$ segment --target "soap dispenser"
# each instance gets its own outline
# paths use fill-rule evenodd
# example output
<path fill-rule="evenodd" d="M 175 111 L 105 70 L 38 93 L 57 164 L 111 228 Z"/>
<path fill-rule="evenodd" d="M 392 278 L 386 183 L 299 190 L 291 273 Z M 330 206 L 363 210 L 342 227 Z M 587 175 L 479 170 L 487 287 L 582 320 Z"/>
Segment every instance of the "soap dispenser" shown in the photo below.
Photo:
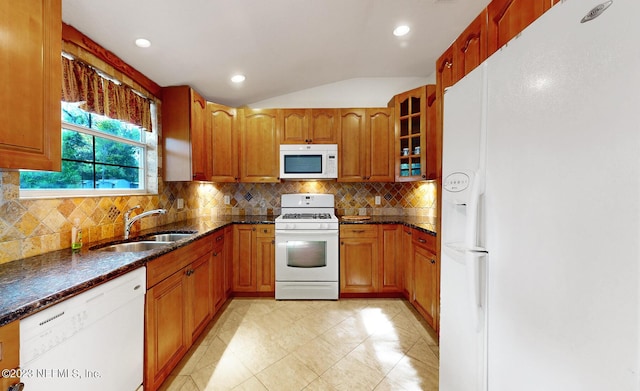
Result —
<path fill-rule="evenodd" d="M 75 217 L 74 222 L 72 229 L 71 240 L 71 247 L 73 252 L 78 252 L 81 250 L 82 246 L 82 230 L 80 226 L 80 219 Z"/>

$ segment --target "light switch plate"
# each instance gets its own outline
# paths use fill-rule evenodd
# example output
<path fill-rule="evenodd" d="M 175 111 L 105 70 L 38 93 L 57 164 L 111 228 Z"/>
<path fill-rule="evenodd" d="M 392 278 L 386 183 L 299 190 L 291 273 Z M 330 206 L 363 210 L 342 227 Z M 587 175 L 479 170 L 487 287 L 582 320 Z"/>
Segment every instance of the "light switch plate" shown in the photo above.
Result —
<path fill-rule="evenodd" d="M 375 196 L 375 205 L 381 205 L 381 197 L 379 196 Z"/>
<path fill-rule="evenodd" d="M 224 198 L 224 203 L 225 205 L 229 205 L 230 203 L 230 197 L 229 195 L 225 195 Z"/>

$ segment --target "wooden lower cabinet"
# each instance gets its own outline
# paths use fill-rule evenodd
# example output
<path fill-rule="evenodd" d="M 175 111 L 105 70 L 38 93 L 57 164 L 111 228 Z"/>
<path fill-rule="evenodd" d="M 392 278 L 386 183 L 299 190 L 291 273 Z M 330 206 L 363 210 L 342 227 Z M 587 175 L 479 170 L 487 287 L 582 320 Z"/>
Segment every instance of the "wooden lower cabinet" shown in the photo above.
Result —
<path fill-rule="evenodd" d="M 275 292 L 275 240 L 273 227 L 262 226 L 261 228 L 257 229 L 256 240 L 256 284 L 257 282 L 256 289 L 259 292 Z"/>
<path fill-rule="evenodd" d="M 231 295 L 233 284 L 233 263 L 234 241 L 234 226 L 231 225 L 224 228 L 224 245 L 223 249 L 224 255 L 224 291 L 227 298 Z"/>
<path fill-rule="evenodd" d="M 145 321 L 146 342 L 145 353 L 146 360 L 145 367 L 145 389 L 156 390 L 163 382 L 187 351 L 189 346 L 190 333 L 186 332 L 187 324 L 185 306 L 187 299 L 187 286 L 183 273 L 178 272 L 168 278 L 147 291 Z"/>
<path fill-rule="evenodd" d="M 0 327 L 0 370 L 16 370 L 19 366 L 19 352 L 20 348 L 19 327 L 19 321 L 15 321 L 4 326 Z M 12 385 L 19 383 L 20 381 L 19 377 L 14 377 L 18 371 L 8 374 L 12 376 L 4 376 L 0 377 L 0 390 L 7 390 Z"/>
<path fill-rule="evenodd" d="M 193 342 L 204 329 L 213 315 L 212 241 L 210 237 L 206 237 L 158 258 L 147 264 L 147 290 L 145 306 L 145 371 L 144 378 L 145 390 L 156 391 L 186 353 Z"/>
<path fill-rule="evenodd" d="M 403 287 L 402 272 L 403 268 L 401 255 L 402 246 L 401 237 L 402 231 L 402 225 L 392 224 L 381 225 L 379 231 L 380 237 L 380 241 L 382 245 L 381 254 L 381 271 L 380 292 L 402 292 Z"/>
<path fill-rule="evenodd" d="M 414 229 L 412 233 L 412 254 L 414 287 L 412 304 L 425 319 L 432 328 L 437 331 L 439 328 L 438 324 L 439 308 L 439 267 L 437 257 L 435 253 L 436 246 L 435 237 Z"/>
<path fill-rule="evenodd" d="M 344 225 L 340 227 L 340 294 L 385 294 L 394 293 L 398 294 L 402 292 L 402 264 L 399 256 L 400 246 L 400 226 L 395 224 L 372 225 Z"/>
<path fill-rule="evenodd" d="M 188 292 L 187 297 L 188 324 L 187 326 L 190 333 L 190 341 L 195 340 L 198 335 L 204 330 L 210 320 L 213 313 L 213 278 L 211 254 L 206 254 L 187 267 L 185 272 Z"/>
<path fill-rule="evenodd" d="M 356 237 L 354 238 L 341 238 L 340 247 L 340 289 L 341 293 L 364 293 L 377 292 L 378 288 L 379 273 L 378 266 L 378 237 Z"/>
<path fill-rule="evenodd" d="M 413 283 L 412 238 L 412 229 L 406 226 L 402 226 L 401 233 L 401 240 L 400 258 L 402 265 L 402 290 L 404 297 L 410 301 L 413 301 Z"/>
<path fill-rule="evenodd" d="M 225 302 L 227 297 L 226 282 L 226 272 L 227 268 L 226 264 L 225 237 L 226 236 L 225 231 L 220 231 L 214 234 L 214 239 L 212 254 L 212 279 L 213 285 L 212 294 L 213 312 L 216 313 L 222 306 Z"/>
<path fill-rule="evenodd" d="M 238 224 L 234 226 L 233 239 L 233 292 L 245 293 L 266 292 L 275 292 L 275 237 L 274 224 Z"/>

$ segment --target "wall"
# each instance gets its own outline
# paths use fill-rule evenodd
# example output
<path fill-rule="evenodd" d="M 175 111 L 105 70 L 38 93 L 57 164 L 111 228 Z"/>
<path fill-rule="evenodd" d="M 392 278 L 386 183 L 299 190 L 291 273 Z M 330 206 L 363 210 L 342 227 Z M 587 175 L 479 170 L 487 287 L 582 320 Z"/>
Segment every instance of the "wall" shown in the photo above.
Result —
<path fill-rule="evenodd" d="M 252 108 L 340 108 L 369 107 L 387 107 L 388 102 L 396 95 L 426 84 L 435 84 L 435 73 L 428 77 L 380 78 L 356 78 L 328 84 L 268 99 L 247 105 Z"/>
<path fill-rule="evenodd" d="M 344 184 L 333 182 L 286 182 L 274 184 L 223 184 L 188 182 L 164 183 L 159 179 L 158 195 L 65 198 L 43 199 L 19 199 L 19 172 L 0 172 L 0 263 L 6 262 L 70 247 L 70 233 L 73 220 L 80 217 L 85 243 L 112 238 L 122 238 L 124 230 L 123 217 L 126 210 L 136 205 L 141 205 L 143 210 L 162 208 L 169 210 L 166 215 L 153 216 L 140 220 L 134 225 L 133 232 L 195 217 L 209 217 L 214 219 L 222 215 L 269 214 L 280 214 L 280 194 L 303 192 L 332 193 L 336 195 L 336 206 L 338 214 L 357 214 L 361 211 L 369 215 L 396 214 L 404 215 L 435 216 L 435 184 L 431 182 L 413 183 L 380 183 L 372 184 L 358 183 Z M 185 209 L 177 210 L 177 198 L 185 199 Z M 381 196 L 381 206 L 374 205 L 375 195 Z M 224 195 L 230 195 L 231 205 L 224 205 Z"/>

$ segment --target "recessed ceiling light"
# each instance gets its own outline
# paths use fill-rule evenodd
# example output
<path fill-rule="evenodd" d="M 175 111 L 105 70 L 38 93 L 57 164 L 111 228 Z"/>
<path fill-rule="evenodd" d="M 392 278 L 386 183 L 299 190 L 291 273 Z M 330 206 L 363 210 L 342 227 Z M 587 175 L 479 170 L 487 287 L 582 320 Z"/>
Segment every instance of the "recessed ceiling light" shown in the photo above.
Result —
<path fill-rule="evenodd" d="M 241 74 L 238 74 L 231 77 L 231 81 L 235 83 L 240 83 L 244 81 L 245 81 L 246 77 L 245 76 Z"/>
<path fill-rule="evenodd" d="M 410 30 L 410 27 L 406 25 L 401 25 L 397 27 L 396 27 L 393 32 L 394 35 L 399 37 L 408 34 Z"/>
<path fill-rule="evenodd" d="M 139 38 L 135 40 L 136 47 L 137 46 L 141 48 L 147 48 L 151 46 L 151 42 L 148 40 L 143 38 Z"/>

